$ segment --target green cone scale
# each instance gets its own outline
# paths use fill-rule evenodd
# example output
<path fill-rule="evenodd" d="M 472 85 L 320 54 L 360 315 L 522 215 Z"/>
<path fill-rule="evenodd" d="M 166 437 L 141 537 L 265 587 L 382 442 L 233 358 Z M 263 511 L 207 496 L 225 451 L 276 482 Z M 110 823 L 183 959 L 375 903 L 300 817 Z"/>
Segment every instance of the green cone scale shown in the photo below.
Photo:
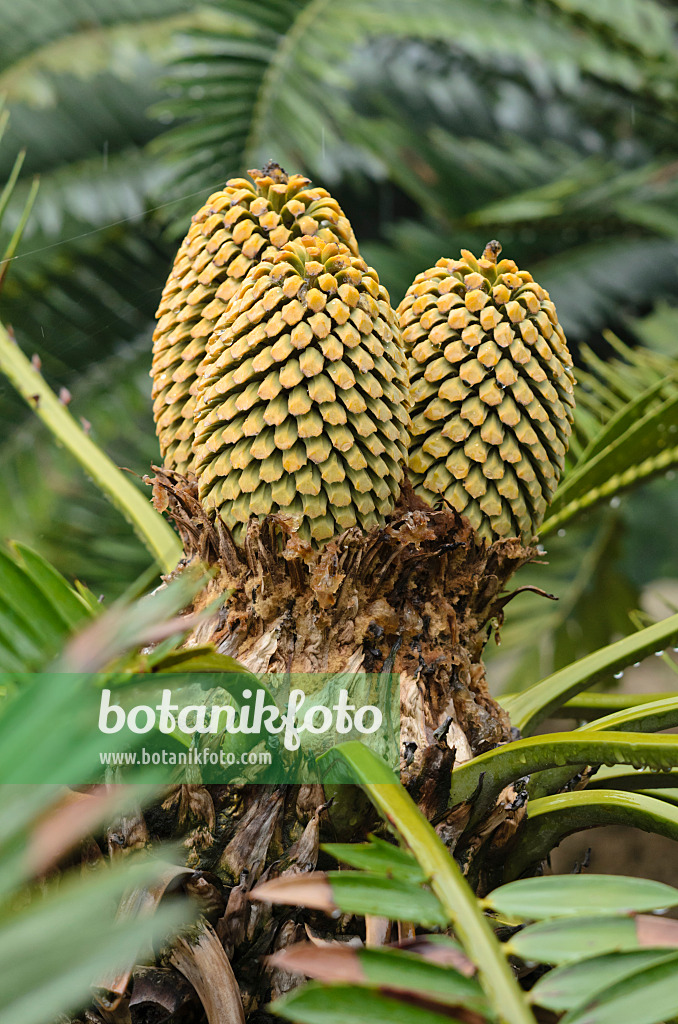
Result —
<path fill-rule="evenodd" d="M 202 506 L 218 514 L 240 543 L 249 517 L 284 511 L 298 516 L 300 536 L 321 543 L 355 525 L 365 530 L 382 524 L 395 503 L 403 475 L 408 443 L 407 368 L 398 325 L 386 290 L 380 285 L 377 274 L 345 246 L 311 237 L 286 244 L 249 271 L 240 290 L 217 325 L 200 368 L 195 417 L 195 469 Z"/>
<path fill-rule="evenodd" d="M 445 500 L 469 519 L 476 532 L 490 540 L 517 535 L 528 544 L 538 530 L 562 472 L 572 427 L 574 405 L 572 360 L 554 306 L 547 292 L 511 260 L 496 261 L 502 246 L 491 241 L 480 259 L 463 249 L 459 260 L 440 259 L 436 266 L 417 276 L 397 311 L 409 362 L 412 421 L 408 471 L 417 494 L 435 506 Z"/>
<path fill-rule="evenodd" d="M 272 252 L 278 251 L 291 239 L 305 235 L 346 244 L 353 253 L 359 252 L 350 224 L 338 204 L 324 188 L 315 187 L 303 175 L 288 175 L 276 164 L 270 164 L 261 171 L 249 171 L 251 179 L 232 178 L 221 191 L 214 193 L 193 218 L 191 227 L 178 252 L 157 312 L 158 323 L 153 338 L 153 383 L 154 417 L 165 467 L 187 474 L 193 470 L 193 419 L 198 366 L 203 359 L 208 338 L 250 268 Z"/>

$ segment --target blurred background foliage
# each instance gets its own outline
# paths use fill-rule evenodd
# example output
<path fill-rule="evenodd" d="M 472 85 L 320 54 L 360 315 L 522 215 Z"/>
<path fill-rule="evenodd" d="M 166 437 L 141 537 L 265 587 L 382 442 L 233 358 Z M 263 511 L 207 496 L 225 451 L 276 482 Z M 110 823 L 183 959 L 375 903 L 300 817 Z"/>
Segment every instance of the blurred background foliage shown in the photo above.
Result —
<path fill-rule="evenodd" d="M 0 180 L 6 180 L 18 149 L 27 153 L 5 223 L 12 232 L 36 173 L 42 180 L 35 207 L 0 299 L 0 320 L 11 325 L 24 351 L 37 356 L 51 385 L 69 391 L 72 410 L 106 451 L 140 480 L 158 454 L 151 418 L 149 368 L 153 315 L 179 239 L 202 200 L 229 178 L 273 158 L 329 187 L 351 218 L 365 258 L 377 268 L 396 305 L 416 273 L 463 247 L 478 251 L 491 237 L 550 290 L 572 347 L 590 402 L 582 401 L 577 436 L 584 449 L 600 396 L 594 360 L 615 361 L 632 392 L 636 369 L 617 340 L 659 362 L 668 387 L 678 388 L 678 66 L 673 5 L 655 0 L 269 0 L 229 0 L 203 5 L 185 0 L 0 0 L 0 91 L 9 120 L 0 151 Z M 558 604 L 527 593 L 512 604 L 494 677 L 510 688 L 522 686 L 635 627 L 628 614 L 659 581 L 675 578 L 677 492 L 669 472 L 596 508 L 544 539 L 549 566 L 533 566 L 520 579 L 559 595 Z M 0 385 L 0 535 L 30 543 L 62 570 L 112 599 L 148 566 L 149 557 L 130 529 L 2 381 Z"/>

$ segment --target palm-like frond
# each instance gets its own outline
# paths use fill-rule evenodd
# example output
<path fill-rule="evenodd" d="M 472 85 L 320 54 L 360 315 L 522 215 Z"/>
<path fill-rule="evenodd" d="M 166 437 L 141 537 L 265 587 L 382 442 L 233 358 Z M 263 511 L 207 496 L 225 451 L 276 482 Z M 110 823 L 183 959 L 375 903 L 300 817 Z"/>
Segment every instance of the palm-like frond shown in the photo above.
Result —
<path fill-rule="evenodd" d="M 678 890 L 655 881 L 606 875 L 570 875 L 519 879 L 494 889 L 480 904 L 509 939 L 498 947 L 473 915 L 455 865 L 396 778 L 358 744 L 343 744 L 335 750 L 336 759 L 348 767 L 394 834 L 395 846 L 375 838 L 361 845 L 331 844 L 326 851 L 355 869 L 267 881 L 253 890 L 254 899 L 277 904 L 303 905 L 328 912 L 369 913 L 396 916 L 402 900 L 407 899 L 419 924 L 446 917 L 455 936 L 421 936 L 403 948 L 380 950 L 340 950 L 338 942 L 321 953 L 310 944 L 297 945 L 276 955 L 276 966 L 320 980 L 286 996 L 275 1006 L 284 1018 L 313 1024 L 332 1024 L 348 1018 L 357 1022 L 384 1016 L 410 1021 L 443 1020 L 454 1005 L 491 1018 L 495 1011 L 505 1021 L 535 1020 L 496 957 L 499 952 L 525 962 L 521 983 L 529 990 L 531 966 L 540 961 L 559 966 L 552 976 L 542 966 L 527 999 L 531 1005 L 569 1011 L 567 1021 L 643 1020 L 651 1024 L 669 1016 L 678 1005 L 675 987 L 678 934 L 672 923 L 663 931 L 665 948 L 659 953 L 660 932 L 649 912 L 677 904 Z M 535 825 L 531 818 L 519 836 L 517 853 L 508 865 L 507 880 L 570 830 L 585 827 L 586 819 L 622 820 L 675 838 L 678 820 L 674 808 L 653 798 L 634 799 L 629 793 L 569 793 L 536 802 Z M 604 965 L 594 958 L 621 950 L 635 954 Z M 484 996 L 460 974 L 472 972 L 474 961 Z M 515 743 L 483 755 L 487 761 L 504 759 Z M 469 765 L 452 772 L 451 804 L 458 802 L 454 779 L 463 775 Z M 639 1008 L 649 999 L 652 1007 L 644 1016 Z M 501 928 L 500 921 L 520 927 Z M 524 771 L 525 758 L 514 769 Z M 432 964 L 447 965 L 436 972 Z"/>
<path fill-rule="evenodd" d="M 19 8 L 9 0 L 3 0 L 0 9 L 3 27 L 3 34 L 0 46 L 0 63 L 5 67 L 66 36 L 75 35 L 79 32 L 95 34 L 110 26 L 121 25 L 133 26 L 137 23 L 191 10 L 194 5 L 188 0 L 121 0 L 114 5 L 101 0 L 89 0 L 85 9 L 76 7 L 64 0 L 46 0 L 42 2 L 30 2 Z"/>
<path fill-rule="evenodd" d="M 592 26 L 649 58 L 668 58 L 670 63 L 673 56 L 671 37 L 672 26 L 668 11 L 657 3 L 634 0 L 620 4 L 612 0 L 547 0 L 549 6 L 579 22 Z"/>
<path fill-rule="evenodd" d="M 57 386 L 70 386 L 82 370 L 117 347 L 152 331 L 152 317 L 173 250 L 163 239 L 160 218 L 146 217 L 150 208 L 163 204 L 163 170 L 142 155 L 142 148 L 164 128 L 163 122 L 149 118 L 148 107 L 163 96 L 156 82 L 159 64 L 173 52 L 174 31 L 199 22 L 199 12 L 184 0 L 166 3 L 144 0 L 140 5 L 88 3 L 85 14 L 58 0 L 49 0 L 36 18 L 31 4 L 6 11 L 6 31 L 0 44 L 0 94 L 4 94 L 10 119 L 0 153 L 0 177 L 8 176 L 16 151 L 27 150 L 21 177 L 6 215 L 5 230 L 11 231 L 19 219 L 30 175 L 41 173 L 41 193 L 11 270 L 0 313 L 43 360 L 46 372 Z M 2 408 L 8 425 L 22 415 L 12 400 Z"/>
<path fill-rule="evenodd" d="M 140 861 L 125 857 L 108 871 L 101 868 L 84 875 L 74 869 L 47 881 L 44 873 L 54 874 L 60 860 L 82 839 L 115 815 L 138 812 L 138 804 L 154 796 L 153 777 L 144 769 L 137 786 L 114 788 L 108 795 L 76 794 L 54 784 L 64 768 L 73 781 L 101 773 L 99 757 L 100 738 L 96 730 L 83 731 L 83 719 L 74 711 L 97 699 L 98 680 L 84 666 L 102 669 L 148 640 L 149 631 L 164 624 L 194 595 L 202 581 L 183 579 L 153 598 L 144 598 L 93 624 L 89 621 L 98 614 L 97 603 L 77 594 L 53 568 L 33 552 L 18 546 L 13 553 L 0 552 L 0 574 L 3 578 L 1 620 L 11 619 L 10 647 L 3 630 L 0 699 L 0 776 L 7 785 L 0 786 L 0 958 L 4 967 L 0 979 L 0 1013 L 13 1024 L 45 1024 L 59 1014 L 74 1011 L 91 1000 L 93 979 L 137 956 L 140 949 L 162 941 L 192 914 L 184 901 L 166 903 L 154 914 L 123 919 L 115 910 L 124 894 L 135 886 L 152 885 L 167 874 L 166 851 L 157 850 Z M 74 800 L 90 804 L 83 815 L 67 813 Z M 79 641 L 55 662 L 54 657 L 76 633 Z M 27 771 L 39 780 L 32 785 L 11 784 L 25 781 Z M 25 673 L 25 668 L 42 669 L 42 674 Z M 30 651 L 19 649 L 29 642 Z"/>
<path fill-rule="evenodd" d="M 656 298 L 676 294 L 676 200 L 671 123 L 643 105 L 642 96 L 633 98 L 633 123 L 626 127 L 630 106 L 603 84 L 579 77 L 570 91 L 547 80 L 535 87 L 517 63 L 493 65 L 489 76 L 482 64 L 445 45 L 376 39 L 349 61 L 353 120 L 343 133 L 344 181 L 356 169 L 376 181 L 366 252 L 398 300 L 429 255 L 452 255 L 462 247 L 481 248 L 493 234 L 521 265 L 529 266 L 551 292 L 571 343 L 593 339 L 607 326 L 620 327 L 625 313 L 647 310 Z M 425 225 L 398 220 L 402 192 L 426 214 Z M 342 167 L 342 153 L 333 153 L 326 138 L 327 163 Z M 423 257 L 409 247 L 415 230 L 422 241 Z M 378 233 L 387 243 L 368 240 Z"/>
<path fill-rule="evenodd" d="M 26 671 L 42 667 L 58 653 L 66 640 L 74 630 L 83 625 L 93 616 L 92 606 L 65 581 L 51 565 L 30 549 L 22 545 L 14 545 L 13 550 L 7 551 L 0 549 L 0 577 L 2 581 L 2 596 L 0 600 L 0 671 Z"/>
<path fill-rule="evenodd" d="M 180 161 L 180 181 L 193 185 L 261 163 L 273 153 L 333 180 L 340 170 L 356 164 L 357 152 L 351 152 L 352 126 L 362 118 L 349 102 L 352 80 L 347 63 L 359 41 L 381 36 L 437 40 L 496 72 L 512 75 L 518 68 L 534 81 L 558 82 L 589 74 L 632 90 L 651 89 L 655 78 L 630 57 L 627 36 L 642 12 L 639 8 L 624 19 L 623 39 L 607 31 L 610 17 L 590 20 L 602 32 L 581 34 L 553 4 L 550 11 L 527 2 L 510 6 L 489 0 L 470 8 L 460 0 L 426 0 L 415 5 L 406 0 L 386 4 L 351 0 L 340 9 L 324 0 L 266 0 L 255 7 L 239 2 L 223 5 L 223 23 L 189 37 L 186 54 L 174 71 L 183 96 L 171 109 L 188 120 L 170 133 L 164 143 Z M 654 57 L 674 68 L 664 46 Z M 200 98 L 200 111 L 195 113 L 190 97 Z M 222 119 L 225 103 L 232 114 L 227 123 Z M 653 21 L 663 24 L 661 8 L 657 8 Z"/>
<path fill-rule="evenodd" d="M 594 506 L 673 468 L 678 462 L 678 364 L 671 357 L 644 349 L 634 350 L 609 334 L 608 339 L 618 354 L 606 363 L 591 352 L 586 353 L 588 368 L 580 374 L 580 405 L 584 412 L 579 440 L 580 450 L 575 462 L 565 475 L 551 505 L 549 516 L 541 529 L 544 535 L 561 526 L 583 510 Z"/>
<path fill-rule="evenodd" d="M 33 409 L 55 437 L 80 464 L 101 491 L 108 496 L 128 520 L 160 566 L 166 571 L 172 569 L 178 560 L 181 548 L 176 536 L 162 518 L 139 493 L 134 486 L 92 440 L 66 409 L 67 402 L 58 400 L 42 377 L 38 366 L 28 360 L 5 327 L 0 322 L 0 369 L 26 403 Z M 54 638 L 61 635 L 49 618 L 40 625 L 40 607 L 33 586 L 24 578 L 10 560 L 5 561 L 5 571 L 12 583 L 24 593 L 27 606 L 19 620 L 26 626 L 18 631 L 19 638 L 30 637 L 31 631 L 39 636 L 41 631 Z M 7 267 L 21 238 L 35 198 L 37 181 L 25 199 L 22 213 L 5 250 L 3 263 L 0 267 L 0 289 L 4 283 Z M 22 158 L 21 153 L 0 197 L 0 228 L 15 186 Z M 11 648 L 14 637 L 11 629 L 13 618 L 11 612 L 5 628 L 6 639 Z M 20 657 L 23 651 L 20 647 L 15 653 Z M 38 622 L 33 626 L 31 614 Z"/>

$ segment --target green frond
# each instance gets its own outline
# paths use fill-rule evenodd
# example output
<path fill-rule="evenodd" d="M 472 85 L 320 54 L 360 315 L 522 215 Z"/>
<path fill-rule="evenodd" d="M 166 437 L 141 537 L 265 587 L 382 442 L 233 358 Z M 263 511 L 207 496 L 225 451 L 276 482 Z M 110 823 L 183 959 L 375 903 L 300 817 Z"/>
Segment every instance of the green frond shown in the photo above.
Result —
<path fill-rule="evenodd" d="M 349 1021 L 361 1024 L 376 1020 L 397 1021 L 405 1011 L 408 1024 L 444 1024 L 446 1018 L 444 1001 L 439 1002 L 440 1013 L 436 1013 L 431 1003 L 435 1004 L 435 997 L 439 993 L 429 991 L 426 1008 L 416 1006 L 417 995 L 415 986 L 408 990 L 405 998 L 400 999 L 392 988 L 387 988 L 388 994 L 377 989 L 370 989 L 338 983 L 332 985 L 332 997 L 329 1001 L 327 989 L 324 985 L 309 983 L 301 989 L 290 993 L 276 1002 L 276 1013 L 285 1019 L 303 1024 L 345 1024 Z M 424 1001 L 423 994 L 418 997 Z"/>
<path fill-rule="evenodd" d="M 678 437 L 671 436 L 678 433 L 678 387 L 675 395 L 634 421 L 625 413 L 610 427 L 616 436 L 606 438 L 605 447 L 568 473 L 552 502 L 549 516 L 542 526 L 541 533 L 545 535 L 566 523 L 579 512 L 669 470 L 678 464 Z M 625 421 L 631 421 L 626 430 L 614 428 Z M 630 405 L 638 406 L 633 399 Z"/>
<path fill-rule="evenodd" d="M 9 0 L 3 0 L 0 4 L 0 16 L 3 26 L 3 33 L 0 45 L 0 66 L 6 67 L 40 48 L 62 38 L 84 31 L 82 10 L 65 0 L 43 0 L 34 3 L 30 2 L 19 8 Z M 87 22 L 93 35 L 99 30 L 118 25 L 130 25 L 152 19 L 162 19 L 170 15 L 189 11 L 195 6 L 188 0 L 118 0 L 114 5 L 103 0 L 88 0 L 86 12 Z"/>
<path fill-rule="evenodd" d="M 581 446 L 579 456 L 565 475 L 550 506 L 550 514 L 541 529 L 544 536 L 561 527 L 581 511 L 592 507 L 673 468 L 678 462 L 678 361 L 648 349 L 632 349 L 608 333 L 607 338 L 617 353 L 611 360 L 604 362 L 589 350 L 586 354 L 588 368 L 579 374 L 580 407 L 586 412 L 579 434 Z"/>
<path fill-rule="evenodd" d="M 156 915 L 116 925 L 113 909 L 130 886 L 149 884 L 161 875 L 163 864 L 155 858 L 132 865 L 125 861 L 112 871 L 99 870 L 85 878 L 73 873 L 58 886 L 53 886 L 41 900 L 35 900 L 21 911 L 5 917 L 0 927 L 0 953 L 4 968 L 0 985 L 0 1009 L 7 1024 L 43 1024 L 57 1013 L 69 1011 L 90 1000 L 92 978 L 117 965 L 142 945 L 160 940 L 170 931 L 189 921 L 191 914 L 186 902 L 168 903 Z M 37 957 L 41 964 L 39 975 L 27 982 L 27 974 L 33 975 Z"/>
<path fill-rule="evenodd" d="M 673 615 L 603 648 L 569 665 L 526 689 L 522 693 L 501 697 L 501 703 L 511 716 L 513 724 L 524 733 L 532 730 L 562 704 L 581 691 L 601 680 L 656 651 L 674 643 L 678 635 L 678 615 Z"/>
<path fill-rule="evenodd" d="M 149 162 L 137 147 L 111 153 L 104 158 L 102 153 L 61 165 L 40 175 L 40 191 L 25 233 L 24 250 L 40 249 L 56 241 L 62 247 L 68 245 L 70 238 L 87 232 L 121 226 L 138 227 L 148 210 L 150 195 L 161 195 L 167 181 L 168 171 Z M 24 178 L 15 189 L 7 210 L 5 223 L 8 229 L 13 229 L 20 218 L 30 187 L 30 181 Z M 24 254 L 20 262 L 31 258 Z"/>
<path fill-rule="evenodd" d="M 520 847 L 512 859 L 509 878 L 516 878 L 524 871 L 539 862 L 568 835 L 589 828 L 610 825 L 621 825 L 637 828 L 678 841 L 678 808 L 666 802 L 643 794 L 610 790 L 587 790 L 541 798 L 530 802 L 530 817 L 522 833 Z"/>
<path fill-rule="evenodd" d="M 67 10 L 67 5 L 62 3 L 62 13 L 55 35 L 38 43 L 24 56 L 3 64 L 4 70 L 0 72 L 0 93 L 10 103 L 24 103 L 28 106 L 50 106 L 55 96 L 55 78 L 61 75 L 73 76 L 91 83 L 98 75 L 110 74 L 112 68 L 121 80 L 136 78 L 142 66 L 162 63 L 174 50 L 173 43 L 175 34 L 200 24 L 204 16 L 202 10 L 186 3 L 171 2 L 166 5 L 148 3 L 149 10 L 136 21 L 136 15 L 107 23 L 99 20 L 96 26 L 78 21 L 71 29 L 63 15 Z M 116 8 L 109 8 L 108 15 Z"/>
<path fill-rule="evenodd" d="M 678 699 L 674 696 L 668 695 L 655 700 L 639 702 L 630 707 L 618 710 L 598 718 L 593 723 L 587 722 L 574 731 L 573 738 L 578 732 L 594 733 L 598 731 L 619 730 L 628 732 L 653 733 L 678 726 Z M 541 772 L 536 779 L 531 780 L 528 788 L 530 797 L 542 797 L 569 788 L 575 775 L 571 769 L 559 767 Z M 585 770 L 586 765 L 582 763 L 577 766 L 579 774 Z"/>
<path fill-rule="evenodd" d="M 668 771 L 678 766 L 678 746 L 672 736 L 662 735 L 637 736 L 632 732 L 599 732 L 589 728 L 585 731 L 549 733 L 545 736 L 528 736 L 479 755 L 452 771 L 449 803 L 454 806 L 473 798 L 473 818 L 478 821 L 494 804 L 501 791 L 511 783 L 536 773 L 547 773 L 556 764 L 560 766 L 575 766 L 619 763 Z"/>
<path fill-rule="evenodd" d="M 590 781 L 588 785 L 588 789 L 610 789 L 639 792 L 675 803 L 678 792 L 678 770 L 667 772 L 653 772 L 643 769 L 633 769 L 620 765 L 601 768 Z"/>
<path fill-rule="evenodd" d="M 26 671 L 44 666 L 58 653 L 71 632 L 91 618 L 91 610 L 84 600 L 51 565 L 30 549 L 17 544 L 12 552 L 0 549 L 0 579 L 2 583 L 0 601 L 0 671 Z"/>
<path fill-rule="evenodd" d="M 484 906 L 496 913 L 530 922 L 553 918 L 562 925 L 572 924 L 583 917 L 606 919 L 611 915 L 629 915 L 660 910 L 678 905 L 678 888 L 650 879 L 598 874 L 580 875 L 566 874 L 521 879 L 504 884 L 497 888 L 483 900 Z"/>
<path fill-rule="evenodd" d="M 472 225 L 508 225 L 551 220 L 562 218 L 585 229 L 592 217 L 627 222 L 657 229 L 659 234 L 675 237 L 675 229 L 678 222 L 678 187 L 672 163 L 656 161 L 622 170 L 615 160 L 596 157 L 583 158 L 574 151 L 568 151 L 563 147 L 558 149 L 558 155 L 564 166 L 564 173 L 556 176 L 552 172 L 546 184 L 524 191 L 518 191 L 501 201 L 474 212 L 469 219 Z M 656 213 L 651 221 L 651 210 Z"/>
<path fill-rule="evenodd" d="M 615 0 L 546 0 L 552 8 L 572 17 L 579 24 L 583 23 L 596 28 L 649 58 L 658 57 L 670 57 L 674 54 L 671 39 L 674 23 L 667 9 L 653 0 L 624 0 L 623 4 Z"/>
<path fill-rule="evenodd" d="M 674 697 L 678 700 L 678 695 L 662 691 L 657 693 L 620 693 L 584 692 L 568 700 L 559 711 L 560 715 L 588 721 L 598 720 L 607 715 L 638 708 L 656 701 Z"/>
<path fill-rule="evenodd" d="M 93 979 L 138 957 L 140 948 L 150 948 L 194 916 L 185 900 L 173 898 L 149 916 L 117 916 L 116 907 L 134 887 L 152 886 L 177 869 L 163 859 L 176 854 L 160 847 L 140 859 L 122 856 L 116 865 L 82 874 L 78 869 L 54 871 L 64 856 L 83 839 L 84 829 L 99 829 L 119 815 L 138 813 L 139 804 L 156 795 L 153 772 L 144 767 L 138 785 L 114 787 L 105 795 L 81 794 L 93 804 L 86 824 L 64 812 L 64 788 L 53 783 L 62 768 L 75 780 L 101 771 L 98 753 L 101 739 L 96 730 L 83 731 L 80 711 L 87 701 L 97 702 L 101 678 L 91 674 L 147 640 L 148 630 L 166 622 L 204 585 L 205 576 L 185 575 L 159 594 L 117 609 L 81 632 L 93 615 L 89 605 L 50 566 L 29 549 L 17 546 L 14 554 L 0 553 L 3 619 L 8 606 L 13 615 L 12 643 L 28 636 L 39 641 L 38 660 L 29 664 L 43 673 L 25 672 L 26 665 L 2 663 L 0 710 L 0 776 L 7 785 L 0 786 L 0 954 L 0 1015 L 11 1024 L 44 1024 L 91 1001 Z M 29 750 L 32 768 L 41 781 L 33 785 L 19 785 Z M 75 630 L 79 640 L 55 664 L 53 654 Z M 55 670 L 44 673 L 45 661 L 52 661 Z"/>
<path fill-rule="evenodd" d="M 668 970 L 669 985 L 677 965 L 674 951 L 635 950 L 631 946 L 631 951 L 619 953 L 615 951 L 572 964 L 568 964 L 550 972 L 532 989 L 532 997 L 535 1004 L 559 1012 L 585 1007 L 602 993 L 607 993 L 610 988 L 630 980 L 635 993 L 646 1006 L 655 994 L 647 990 L 645 970 L 665 965 Z M 623 927 L 623 921 L 615 920 L 613 934 L 619 934 Z M 635 1013 L 637 1008 L 629 1006 L 627 990 L 625 1012 Z M 578 937 L 580 941 L 585 925 L 592 923 L 583 921 Z M 613 946 L 613 950 L 620 948 Z"/>
<path fill-rule="evenodd" d="M 538 264 L 534 271 L 552 295 L 568 337 L 578 342 L 593 337 L 607 326 L 619 324 L 621 312 L 639 310 L 656 300 L 676 294 L 675 260 L 678 255 L 678 244 L 665 239 L 637 238 L 629 240 L 620 235 L 602 240 L 569 247 Z"/>
<path fill-rule="evenodd" d="M 227 176 L 245 166 L 258 166 L 274 152 L 277 158 L 307 167 L 331 183 L 337 177 L 333 159 L 343 136 L 349 143 L 370 129 L 349 102 L 351 86 L 349 63 L 361 41 L 381 36 L 438 41 L 491 68 L 499 58 L 555 81 L 575 75 L 591 75 L 631 90 L 651 88 L 624 43 L 609 36 L 603 41 L 577 32 L 567 17 L 522 3 L 508 7 L 493 0 L 470 7 L 461 0 L 425 0 L 414 7 L 408 0 L 387 3 L 350 0 L 339 8 L 325 0 L 266 0 L 255 7 L 238 2 L 224 7 L 223 27 L 187 35 L 187 53 L 175 67 L 175 81 L 183 93 L 175 112 L 188 114 L 188 121 L 160 141 L 161 148 L 183 163 L 179 178 L 184 186 Z M 227 93 L 231 115 L 218 131 L 225 87 L 235 80 L 240 87 L 238 94 Z M 205 140 L 200 128 L 205 124 L 214 126 L 209 149 L 198 155 Z M 186 100 L 200 91 L 200 114 L 192 117 Z M 524 31 L 529 16 L 530 32 Z"/>

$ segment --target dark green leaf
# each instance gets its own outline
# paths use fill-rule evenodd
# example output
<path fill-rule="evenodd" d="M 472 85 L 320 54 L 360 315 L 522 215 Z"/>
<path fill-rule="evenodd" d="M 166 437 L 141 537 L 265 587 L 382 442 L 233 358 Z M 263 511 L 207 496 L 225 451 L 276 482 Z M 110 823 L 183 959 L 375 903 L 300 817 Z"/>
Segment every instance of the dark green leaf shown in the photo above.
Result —
<path fill-rule="evenodd" d="M 457 1018 L 451 1016 L 446 1008 L 439 1013 L 427 1006 L 418 1005 L 415 997 L 410 997 L 406 1002 L 362 987 L 337 984 L 328 989 L 325 985 L 311 983 L 276 1001 L 272 1008 L 282 1017 L 303 1024 L 375 1024 L 376 1020 L 396 1024 L 453 1024 Z"/>
<path fill-rule="evenodd" d="M 440 966 L 428 962 L 419 956 L 399 950 L 381 949 L 364 949 L 357 952 L 359 962 L 364 971 L 366 984 L 371 986 L 405 992 L 417 992 L 421 995 L 451 1005 L 462 1003 L 478 1008 L 484 1001 L 482 990 L 476 979 L 467 977 L 449 966 Z"/>
<path fill-rule="evenodd" d="M 678 694 L 665 692 L 643 693 L 627 693 L 585 692 L 569 700 L 560 708 L 559 716 L 591 721 L 629 709 L 640 708 L 645 704 L 660 700 L 672 698 L 678 699 Z"/>
<path fill-rule="evenodd" d="M 678 427 L 678 393 L 651 410 L 642 416 L 632 420 L 629 426 L 623 431 L 623 417 L 619 422 L 619 432 L 607 440 L 605 447 L 565 476 L 551 504 L 549 517 L 542 525 L 540 532 L 544 536 L 565 523 L 581 510 L 592 506 L 627 488 L 668 470 L 678 462 L 678 444 L 670 439 L 670 431 Z"/>
<path fill-rule="evenodd" d="M 579 728 L 589 731 L 621 730 L 625 731 L 654 732 L 678 726 L 678 696 L 669 695 L 654 701 L 644 702 L 633 707 L 617 711 L 598 719 L 593 723 Z"/>
<path fill-rule="evenodd" d="M 45 600 L 55 609 L 69 629 L 73 630 L 92 617 L 92 610 L 85 600 L 78 594 L 56 570 L 53 566 L 32 549 L 23 544 L 16 542 L 11 545 L 20 558 L 24 571 L 41 591 Z"/>
<path fill-rule="evenodd" d="M 502 698 L 501 702 L 511 716 L 512 723 L 524 733 L 531 731 L 555 709 L 582 690 L 654 652 L 674 643 L 678 635 L 678 615 L 674 615 L 604 648 L 557 672 L 519 694 Z"/>
<path fill-rule="evenodd" d="M 343 871 L 327 873 L 335 903 L 342 911 L 363 916 L 369 914 L 388 918 L 413 921 L 420 925 L 444 927 L 448 922 L 448 918 L 438 899 L 430 890 L 402 880 L 359 872 Z"/>
<path fill-rule="evenodd" d="M 338 860 L 352 867 L 373 873 L 400 879 L 409 882 L 418 883 L 426 881 L 426 876 L 414 858 L 404 850 L 375 836 L 371 836 L 368 843 L 360 844 L 323 844 L 322 849 Z"/>
<path fill-rule="evenodd" d="M 480 755 L 453 770 L 451 777 L 450 799 L 453 806 L 471 799 L 480 786 L 480 791 L 474 799 L 474 814 L 478 816 L 490 808 L 503 788 L 510 783 L 537 772 L 546 772 L 556 766 L 572 765 L 629 764 L 639 768 L 646 767 L 668 770 L 678 766 L 678 740 L 672 735 L 645 735 L 634 732 L 575 731 L 532 736 L 502 745 Z"/>

